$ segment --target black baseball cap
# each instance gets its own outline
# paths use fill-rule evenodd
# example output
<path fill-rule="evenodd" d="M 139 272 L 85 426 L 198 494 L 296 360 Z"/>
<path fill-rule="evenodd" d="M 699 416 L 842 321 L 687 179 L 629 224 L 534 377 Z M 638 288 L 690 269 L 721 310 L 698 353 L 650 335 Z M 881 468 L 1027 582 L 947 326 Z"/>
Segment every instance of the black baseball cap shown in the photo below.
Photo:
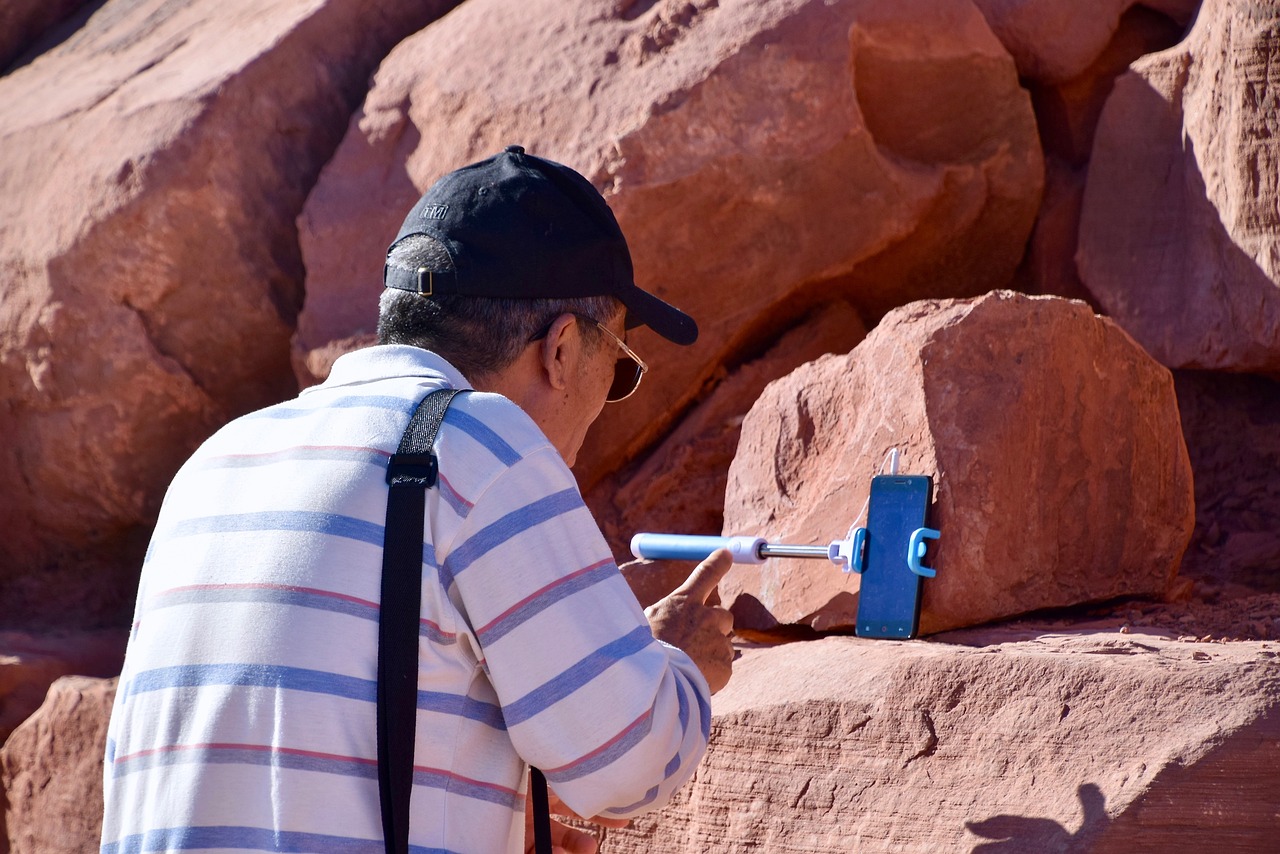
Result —
<path fill-rule="evenodd" d="M 429 295 L 455 294 L 479 297 L 560 299 L 612 295 L 627 308 L 627 328 L 644 325 L 676 344 L 691 345 L 699 333 L 694 319 L 635 284 L 632 261 L 624 235 L 606 201 L 588 180 L 567 166 L 528 154 L 515 144 L 494 156 L 447 174 L 429 188 L 407 216 L 391 248 L 411 235 L 425 235 L 441 243 L 452 260 L 452 271 L 434 271 L 387 263 L 384 267 L 384 286 Z"/>

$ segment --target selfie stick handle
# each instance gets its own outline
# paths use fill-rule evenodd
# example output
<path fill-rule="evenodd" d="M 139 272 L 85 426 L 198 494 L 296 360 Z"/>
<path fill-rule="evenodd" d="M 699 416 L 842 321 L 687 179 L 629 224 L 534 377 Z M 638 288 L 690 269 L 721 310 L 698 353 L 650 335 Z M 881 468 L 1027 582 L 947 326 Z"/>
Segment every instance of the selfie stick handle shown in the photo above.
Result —
<path fill-rule="evenodd" d="M 763 562 L 766 556 L 761 551 L 767 544 L 763 538 L 743 536 L 722 537 L 649 533 L 638 533 L 631 539 L 631 552 L 638 558 L 652 559 L 703 560 L 717 549 L 726 548 L 732 553 L 735 563 L 758 564 Z"/>
<path fill-rule="evenodd" d="M 726 548 L 733 554 L 735 563 L 760 564 L 766 559 L 780 557 L 829 560 L 839 564 L 840 560 L 833 552 L 837 545 L 825 546 L 770 543 L 759 537 L 739 536 L 722 537 L 649 533 L 638 533 L 631 540 L 631 551 L 637 558 L 652 559 L 703 560 L 717 549 Z"/>

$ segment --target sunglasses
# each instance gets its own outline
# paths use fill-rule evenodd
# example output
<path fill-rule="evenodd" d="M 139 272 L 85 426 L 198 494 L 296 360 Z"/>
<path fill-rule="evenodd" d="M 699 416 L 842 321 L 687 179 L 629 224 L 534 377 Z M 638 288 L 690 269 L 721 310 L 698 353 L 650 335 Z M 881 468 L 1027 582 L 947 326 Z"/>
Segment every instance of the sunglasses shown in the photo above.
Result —
<path fill-rule="evenodd" d="M 616 402 L 626 399 L 635 393 L 648 366 L 624 341 L 600 322 L 588 316 L 572 313 L 579 320 L 592 323 L 616 343 L 625 356 L 618 359 L 615 366 L 613 379 L 606 395 L 606 402 Z M 540 332 L 529 339 L 531 342 L 544 338 L 549 332 L 554 318 Z"/>

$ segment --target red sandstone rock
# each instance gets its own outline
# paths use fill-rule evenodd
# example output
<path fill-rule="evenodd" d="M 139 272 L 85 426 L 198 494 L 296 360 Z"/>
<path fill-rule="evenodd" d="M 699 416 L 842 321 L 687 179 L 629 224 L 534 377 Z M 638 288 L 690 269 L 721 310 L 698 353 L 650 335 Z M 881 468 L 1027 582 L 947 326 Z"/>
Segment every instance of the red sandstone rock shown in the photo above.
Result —
<path fill-rule="evenodd" d="M 834 303 L 812 313 L 775 342 L 764 355 L 734 369 L 639 465 L 609 475 L 585 496 L 616 555 L 628 556 L 631 536 L 640 531 L 704 534 L 718 534 L 723 524 L 723 504 L 728 470 L 737 447 L 743 418 L 769 382 L 826 353 L 845 352 L 865 337 L 865 328 L 860 318 L 846 303 Z"/>
<path fill-rule="evenodd" d="M 943 532 L 934 558 L 938 576 L 924 583 L 921 633 L 972 625 L 1033 610 L 1134 595 L 1164 596 L 1174 576 L 1193 527 L 1192 480 L 1171 377 L 1111 321 L 1094 315 L 1083 303 L 999 291 L 974 300 L 918 302 L 893 312 L 849 355 L 824 357 L 771 384 L 747 416 L 725 498 L 725 532 L 804 544 L 824 544 L 843 537 L 866 499 L 869 483 L 890 448 L 901 448 L 901 473 L 929 474 L 935 481 L 932 521 Z M 781 623 L 805 623 L 819 630 L 853 626 L 859 577 L 815 561 L 771 560 L 760 566 L 736 566 L 721 584 L 721 596 L 732 606 L 740 595 L 755 597 Z"/>
<path fill-rule="evenodd" d="M 1182 37 L 1183 29 L 1166 16 L 1137 5 L 1124 13 L 1110 42 L 1089 67 L 1072 79 L 1052 85 L 1032 81 L 1029 86 L 1046 155 L 1044 198 L 1015 289 L 1029 293 L 1048 294 L 1086 300 L 1097 308 L 1097 302 L 1080 280 L 1075 263 L 1082 203 L 1088 164 L 1097 122 L 1116 77 L 1140 56 L 1170 47 Z"/>
<path fill-rule="evenodd" d="M 1228 0 L 1206 5 L 1180 47 L 1141 59 L 1117 82 L 1100 119 L 1083 204 L 1077 260 L 1082 281 L 1107 312 L 1159 360 L 1169 366 L 1280 374 L 1280 104 L 1277 100 L 1280 45 L 1275 8 L 1265 4 Z"/>
<path fill-rule="evenodd" d="M 1053 83 L 1031 81 L 1029 85 L 1045 152 L 1076 167 L 1084 165 L 1089 159 L 1098 120 L 1117 77 L 1142 56 L 1169 48 L 1183 39 L 1184 27 L 1164 15 L 1141 6 L 1134 6 L 1121 16 L 1113 36 L 1090 65 L 1069 79 Z"/>
<path fill-rule="evenodd" d="M 1174 371 L 1183 431 L 1195 477 L 1196 530 L 1184 561 L 1184 574 L 1220 585 L 1237 585 L 1258 590 L 1280 591 L 1280 483 L 1276 476 L 1280 466 L 1280 382 L 1259 377 L 1224 375 L 1212 372 Z"/>
<path fill-rule="evenodd" d="M 1090 0 L 1086 2 L 1063 3 L 1058 0 L 973 0 L 985 16 L 993 30 L 1015 59 L 1020 75 L 1041 83 L 1058 84 L 1075 78 L 1098 59 L 1119 27 L 1122 14 L 1139 4 L 1139 0 Z M 1200 6 L 1200 0 L 1142 0 L 1140 5 L 1159 12 L 1178 27 L 1185 27 Z"/>
<path fill-rule="evenodd" d="M 85 5 L 86 0 L 6 0 L 0 7 L 0 74 L 26 51 L 47 31 L 70 16 L 79 8 Z"/>
<path fill-rule="evenodd" d="M 0 631 L 0 744 L 41 705 L 51 684 L 59 677 L 68 675 L 109 676 L 120 672 L 127 636 L 127 630 L 103 630 L 87 632 L 66 631 L 51 635 L 37 635 L 16 631 Z"/>
<path fill-rule="evenodd" d="M 0 483 L 0 584 L 9 614 L 34 611 L 80 585 L 79 595 L 119 607 L 119 590 L 94 590 L 104 564 L 136 568 L 167 481 L 194 445 L 228 417 L 289 396 L 296 388 L 289 360 L 289 339 L 301 297 L 302 272 L 294 223 L 308 189 L 367 85 L 367 74 L 392 42 L 428 22 L 446 3 L 165 0 L 109 0 L 72 37 L 0 80 L 0 264 L 5 290 L 0 309 Z"/>
<path fill-rule="evenodd" d="M 1275 792 L 1280 784 L 1280 716 L 1274 678 L 1280 646 L 1273 643 L 1184 643 L 1156 634 L 1072 631 L 1054 634 L 1032 627 L 956 634 L 952 643 L 870 641 L 846 637 L 745 651 L 728 686 L 714 697 L 711 747 L 693 782 L 666 809 L 637 819 L 630 830 L 608 830 L 601 854 L 657 851 L 694 854 L 751 851 L 924 854 L 942 851 L 1077 852 L 1084 854 L 1197 854 L 1205 851 L 1272 852 L 1276 837 Z"/>
<path fill-rule="evenodd" d="M 383 253 L 419 192 L 446 171 L 515 143 L 581 170 L 605 192 L 630 240 L 639 282 L 690 311 L 703 327 L 700 343 L 687 351 L 640 331 L 634 341 L 656 368 L 638 395 L 604 414 L 579 458 L 577 474 L 585 489 L 657 441 L 722 364 L 740 361 L 761 338 L 785 328 L 819 301 L 843 297 L 871 317 L 918 296 L 975 294 L 1010 281 L 1040 197 L 1042 161 L 1030 106 L 1008 55 L 969 0 L 790 0 L 768 3 L 584 0 L 473 0 L 397 48 L 379 70 L 366 103 L 308 201 L 299 226 L 309 279 L 295 345 L 303 352 L 372 327 Z"/>
<path fill-rule="evenodd" d="M 52 852 L 91 852 L 99 849 L 103 806 L 102 783 L 106 730 L 117 680 L 69 676 L 56 680 L 38 711 L 11 735 L 0 751 L 0 776 L 8 801 L 5 819 L 11 854 L 48 854 Z"/>
<path fill-rule="evenodd" d="M 1092 296 L 1080 281 L 1076 268 L 1075 255 L 1078 244 L 1079 220 L 1087 168 L 1075 169 L 1061 159 L 1049 156 L 1046 160 L 1046 179 L 1044 199 L 1028 247 L 1020 273 L 1019 290 L 1031 294 L 1059 296 L 1093 303 Z"/>

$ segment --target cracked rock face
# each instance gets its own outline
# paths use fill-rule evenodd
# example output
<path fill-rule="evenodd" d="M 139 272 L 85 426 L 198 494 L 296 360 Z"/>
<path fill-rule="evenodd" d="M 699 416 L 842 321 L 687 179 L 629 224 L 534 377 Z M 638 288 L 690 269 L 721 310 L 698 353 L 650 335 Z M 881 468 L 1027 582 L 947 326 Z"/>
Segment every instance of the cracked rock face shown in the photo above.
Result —
<path fill-rule="evenodd" d="M 943 533 L 931 555 L 937 576 L 924 582 L 920 627 L 922 634 L 973 625 L 1035 610 L 1136 595 L 1165 596 L 1194 527 L 1192 478 L 1171 376 L 1114 324 L 1079 302 L 996 291 L 979 299 L 914 303 L 892 312 L 848 355 L 822 357 L 769 386 L 747 416 L 726 491 L 725 534 L 748 533 L 787 543 L 824 545 L 845 535 L 867 498 L 870 480 L 892 447 L 901 450 L 900 472 L 934 477 L 931 523 Z M 722 582 L 721 595 L 748 628 L 768 629 L 772 621 L 826 630 L 852 627 L 857 613 L 859 575 L 842 573 L 825 562 L 777 559 L 758 566 L 736 566 Z"/>
<path fill-rule="evenodd" d="M 1280 728 L 1275 687 L 1276 643 L 1195 644 L 1157 635 L 1078 631 L 1057 634 L 1025 626 L 940 635 L 935 642 L 897 642 L 839 638 L 745 650 L 728 687 L 716 695 L 711 747 L 694 780 L 668 807 L 623 830 L 608 830 L 603 854 L 649 851 L 687 852 L 802 851 L 809 852 L 1074 851 L 1158 854 L 1205 851 L 1266 852 L 1274 850 L 1274 793 L 1280 782 Z"/>
<path fill-rule="evenodd" d="M 1183 27 L 1194 17 L 1201 0 L 1082 0 L 1067 4 L 1054 0 L 974 0 L 999 38 L 1014 57 L 1020 75 L 1043 84 L 1062 84 L 1079 76 L 1098 58 L 1117 31 L 1124 13 L 1137 6 L 1164 14 Z"/>
<path fill-rule="evenodd" d="M 420 193 L 443 173 L 512 144 L 579 169 L 605 193 L 631 245 L 637 281 L 697 317 L 703 335 L 696 346 L 683 349 L 636 329 L 635 346 L 656 368 L 636 396 L 602 414 L 574 469 L 584 490 L 666 434 L 676 415 L 695 402 L 725 364 L 740 363 L 822 301 L 846 300 L 868 319 L 921 295 L 971 296 L 1007 282 L 1018 262 L 1042 192 L 1042 159 L 1029 97 L 1019 85 L 1013 61 L 968 0 L 782 0 L 768 3 L 587 0 L 469 0 L 454 13 L 397 47 L 379 69 L 364 107 L 311 195 L 300 222 L 308 295 L 295 340 L 303 363 L 315 347 L 371 329 L 375 296 L 366 287 L 379 281 L 384 250 Z"/>
<path fill-rule="evenodd" d="M 1142 58 L 1118 79 L 1099 121 L 1083 202 L 1077 259 L 1081 280 L 1105 310 L 1165 366 L 1280 375 L 1280 123 L 1280 11 L 1272 4 L 1224 0 L 1205 4 L 1187 38 L 1176 48 Z"/>
<path fill-rule="evenodd" d="M 320 3 L 172 0 L 109 0 L 66 40 L 0 80 L 0 272 L 5 295 L 0 307 L 0 479 L 0 587 L 10 611 L 33 611 L 42 601 L 109 610 L 132 597 L 128 581 L 103 571 L 135 572 L 165 486 L 184 458 L 204 436 L 232 416 L 292 395 L 297 390 L 289 362 L 289 339 L 301 301 L 302 270 L 293 223 L 320 165 L 334 148 L 372 67 L 392 41 L 422 25 L 444 5 L 387 3 L 376 16 L 362 0 L 330 0 Z"/>
<path fill-rule="evenodd" d="M 12 734 L 0 750 L 0 779 L 8 796 L 7 817 L 8 851 L 12 854 L 40 854 L 46 852 L 97 851 L 101 837 L 103 754 L 109 717 L 118 679 L 98 679 L 81 676 L 65 676 L 54 681 L 41 707 Z"/>

